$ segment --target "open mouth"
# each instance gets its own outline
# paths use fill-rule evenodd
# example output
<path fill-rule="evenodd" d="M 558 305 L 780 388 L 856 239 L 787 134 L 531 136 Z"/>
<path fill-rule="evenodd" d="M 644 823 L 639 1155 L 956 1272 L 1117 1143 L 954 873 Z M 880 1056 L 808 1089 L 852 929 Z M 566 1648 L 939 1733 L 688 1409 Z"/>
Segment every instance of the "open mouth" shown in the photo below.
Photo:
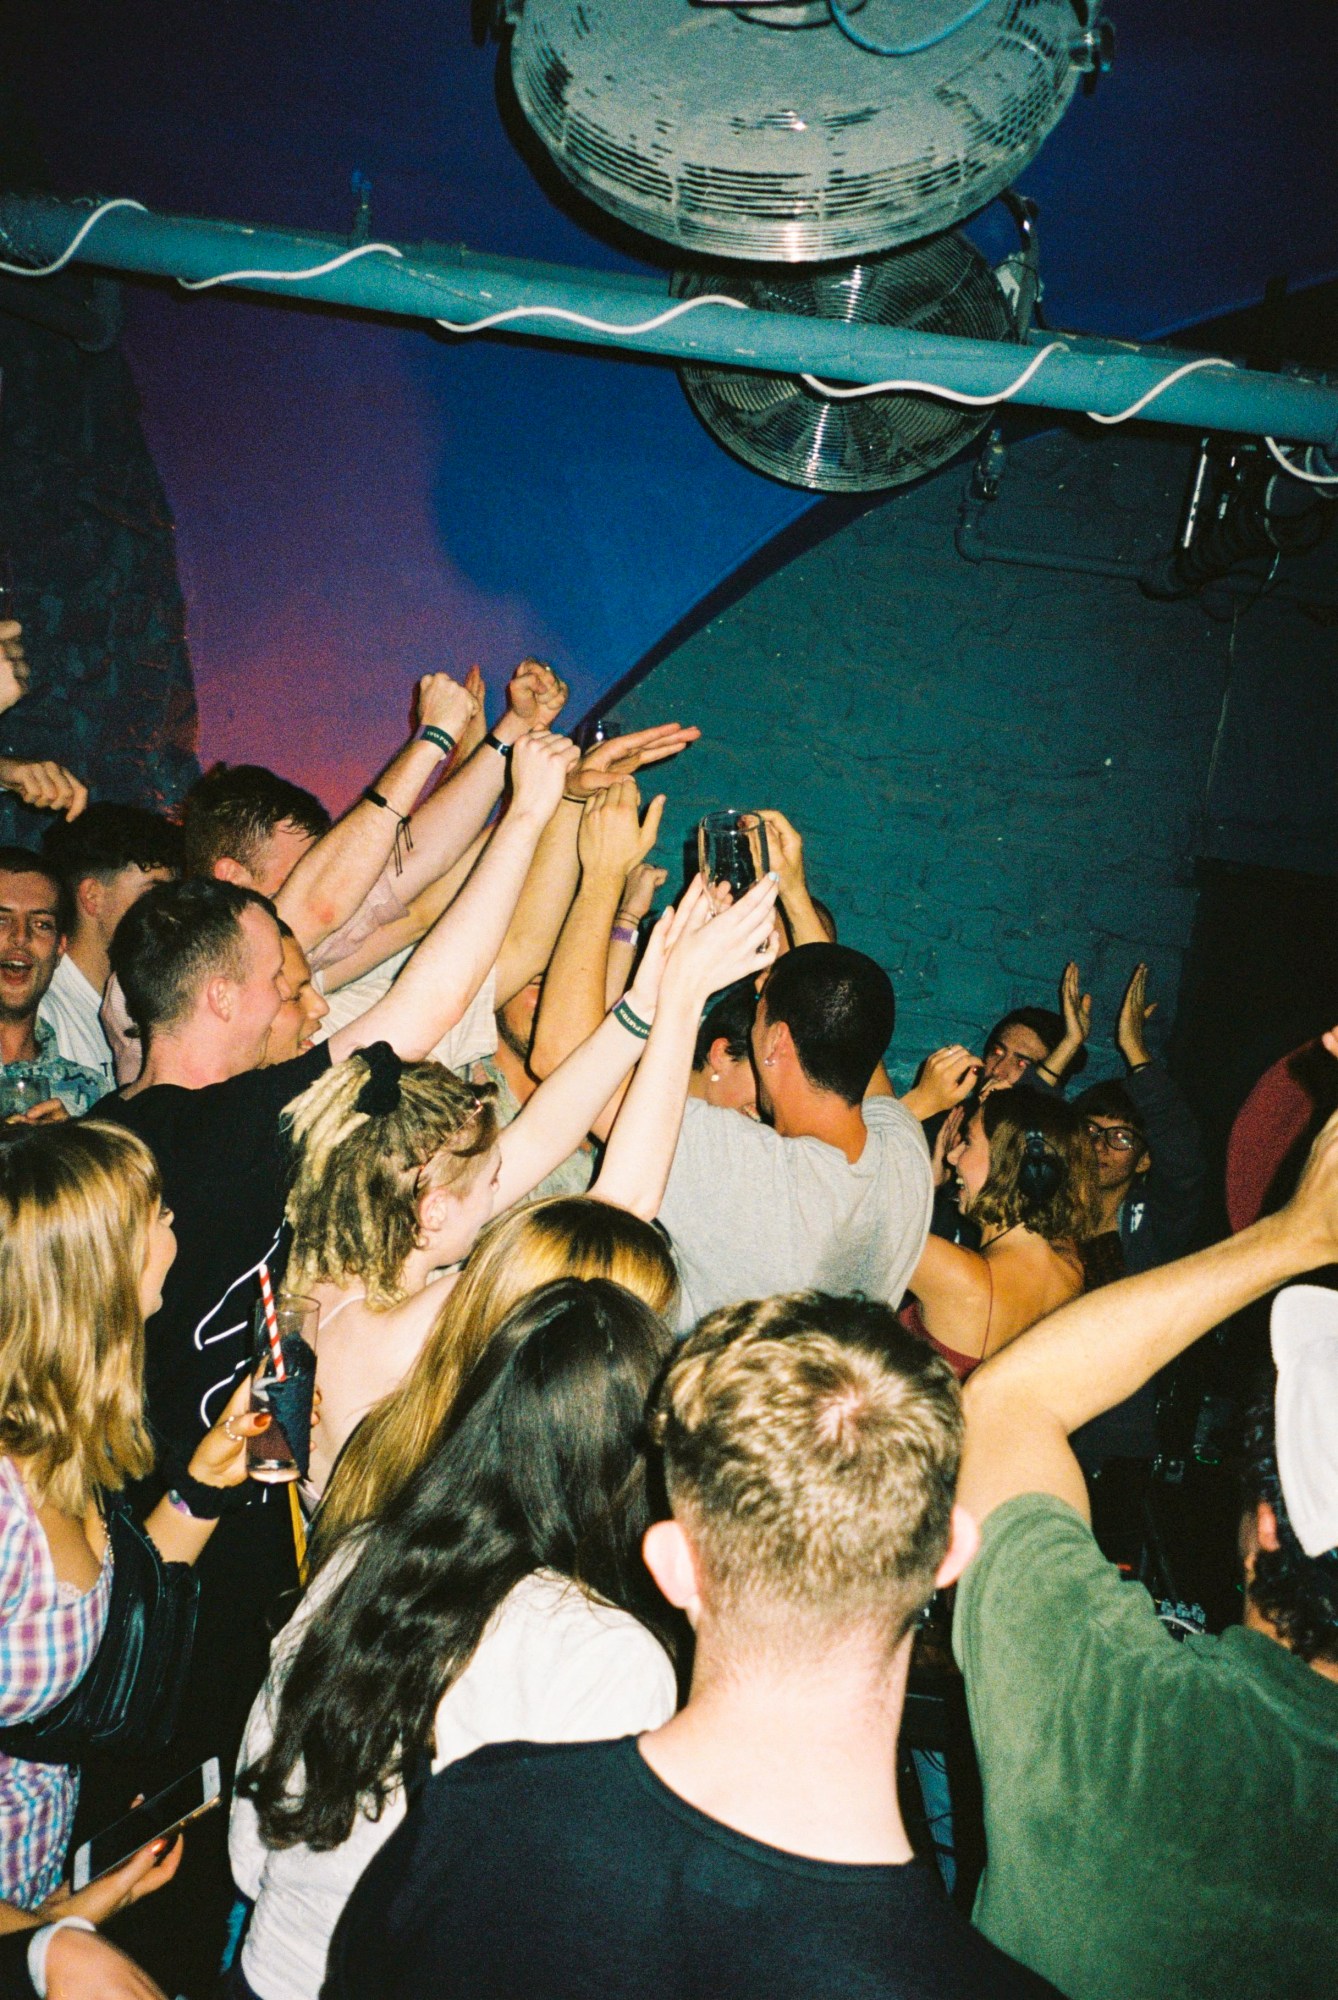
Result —
<path fill-rule="evenodd" d="M 0 959 L 0 977 L 10 980 L 20 980 L 29 977 L 34 969 L 35 961 L 10 956 Z"/>

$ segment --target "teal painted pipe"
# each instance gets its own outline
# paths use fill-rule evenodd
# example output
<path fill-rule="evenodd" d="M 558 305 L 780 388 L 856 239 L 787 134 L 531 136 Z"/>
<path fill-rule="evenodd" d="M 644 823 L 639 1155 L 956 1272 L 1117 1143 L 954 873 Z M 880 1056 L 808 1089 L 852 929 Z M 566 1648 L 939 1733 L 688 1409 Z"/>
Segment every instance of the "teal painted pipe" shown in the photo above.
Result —
<path fill-rule="evenodd" d="M 702 306 L 634 334 L 627 327 L 670 309 L 662 280 L 625 274 L 598 274 L 473 253 L 463 248 L 427 243 L 373 251 L 324 274 L 291 281 L 259 274 L 240 278 L 232 288 L 318 300 L 382 314 L 470 323 L 519 307 L 578 314 L 602 323 L 593 329 L 562 317 L 528 316 L 506 327 L 511 334 L 789 374 L 810 373 L 837 384 L 912 378 L 991 400 L 1015 380 L 1040 345 L 1061 341 L 1013 400 L 1038 407 L 1116 416 L 1193 356 L 1064 334 L 1034 335 L 1022 346 L 722 306 Z M 159 215 L 126 205 L 101 215 L 79 247 L 76 259 L 111 270 L 200 281 L 231 273 L 300 272 L 339 257 L 352 246 L 331 236 Z M 1142 413 L 1148 421 L 1312 443 L 1338 459 L 1338 389 L 1313 380 L 1221 366 L 1190 373 L 1162 393 Z M 91 212 L 91 205 L 8 196 L 0 198 L 0 248 L 7 262 L 47 263 L 60 256 Z"/>

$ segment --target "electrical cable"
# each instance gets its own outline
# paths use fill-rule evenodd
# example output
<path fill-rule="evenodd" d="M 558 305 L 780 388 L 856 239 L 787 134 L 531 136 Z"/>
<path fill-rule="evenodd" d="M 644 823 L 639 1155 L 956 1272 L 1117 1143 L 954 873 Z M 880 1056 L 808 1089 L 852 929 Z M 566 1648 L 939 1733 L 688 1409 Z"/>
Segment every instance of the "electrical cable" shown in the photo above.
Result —
<path fill-rule="evenodd" d="M 465 324 L 438 317 L 436 324 L 454 333 L 467 334 L 479 332 L 523 318 L 547 317 L 582 326 L 592 330 L 618 334 L 640 334 L 656 329 L 687 312 L 706 305 L 721 305 L 743 310 L 751 309 L 744 302 L 729 296 L 708 294 L 681 301 L 668 309 L 644 321 L 632 323 L 619 323 L 604 321 L 567 309 L 554 306 L 536 305 L 513 307 Z"/>
<path fill-rule="evenodd" d="M 74 255 L 80 244 L 97 221 L 110 210 L 120 207 L 132 208 L 148 214 L 146 205 L 131 198 L 119 197 L 105 201 L 90 213 L 63 252 L 52 262 L 44 266 L 30 267 L 0 261 L 0 272 L 25 277 L 47 277 L 58 273 Z"/>
<path fill-rule="evenodd" d="M 864 35 L 854 24 L 845 10 L 842 0 L 827 0 L 831 19 L 841 32 L 855 47 L 873 55 L 890 58 L 904 58 L 927 51 L 949 39 L 993 4 L 993 0 L 976 0 L 961 14 L 940 29 L 915 42 L 901 45 L 881 44 Z"/>
<path fill-rule="evenodd" d="M 513 307 L 466 323 L 440 318 L 434 323 L 455 334 L 470 335 L 528 318 L 545 317 L 615 335 L 637 335 L 657 329 L 686 313 L 711 304 L 750 311 L 745 302 L 724 294 L 708 294 L 681 301 L 643 321 L 627 323 L 608 322 L 558 306 L 534 305 Z M 889 393 L 922 393 L 962 406 L 983 407 L 1012 400 L 1053 353 L 1069 351 L 1061 339 L 1043 346 L 1014 381 L 1001 391 L 977 394 L 952 390 L 941 384 L 911 379 L 897 379 L 842 388 L 805 372 L 799 378 L 825 400 L 844 400 Z M 298 282 L 327 274 L 363 256 L 379 252 L 401 260 L 404 252 L 393 244 L 376 242 L 357 245 L 320 264 L 298 270 L 238 270 L 195 281 L 176 278 L 177 284 L 190 292 L 234 282 Z M 0 273 L 25 277 L 49 277 L 64 269 L 102 215 L 121 207 L 149 214 L 145 204 L 126 196 L 104 200 L 86 217 L 62 253 L 47 265 L 32 267 L 0 261 Z M 1236 367 L 1224 357 L 1198 357 L 1168 373 L 1124 410 L 1109 416 L 1093 411 L 1085 412 L 1093 422 L 1114 426 L 1132 419 L 1184 376 L 1209 366 Z M 1294 464 L 1272 436 L 1262 440 L 1279 466 L 1292 477 L 1317 487 L 1338 487 L 1338 474 L 1320 475 Z M 990 2 L 977 0 L 977 4 L 929 41 L 903 50 L 873 48 L 879 54 L 909 54 L 947 38 Z M 837 0 L 828 0 L 834 20 L 849 34 L 850 28 Z"/>
<path fill-rule="evenodd" d="M 1297 479 L 1316 486 L 1338 486 L 1338 474 L 1328 475 L 1320 475 L 1298 466 L 1286 457 L 1282 449 L 1273 437 L 1265 436 L 1263 441 L 1273 457 L 1283 469 Z"/>
<path fill-rule="evenodd" d="M 361 257 L 380 252 L 402 260 L 404 253 L 397 246 L 378 242 L 370 242 L 356 246 L 318 265 L 296 270 L 242 270 L 226 273 L 196 281 L 189 281 L 178 277 L 175 281 L 182 289 L 193 292 L 232 282 L 245 281 L 300 281 L 325 275 Z"/>

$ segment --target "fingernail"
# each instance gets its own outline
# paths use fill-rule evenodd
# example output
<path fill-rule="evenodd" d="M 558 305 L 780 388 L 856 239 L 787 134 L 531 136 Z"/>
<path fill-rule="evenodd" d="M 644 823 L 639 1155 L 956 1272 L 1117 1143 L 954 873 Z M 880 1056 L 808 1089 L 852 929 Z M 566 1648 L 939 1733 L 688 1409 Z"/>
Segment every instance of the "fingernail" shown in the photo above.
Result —
<path fill-rule="evenodd" d="M 168 1843 L 164 1837 L 152 1843 L 152 1852 L 155 1858 L 159 1858 L 167 1851 Z"/>

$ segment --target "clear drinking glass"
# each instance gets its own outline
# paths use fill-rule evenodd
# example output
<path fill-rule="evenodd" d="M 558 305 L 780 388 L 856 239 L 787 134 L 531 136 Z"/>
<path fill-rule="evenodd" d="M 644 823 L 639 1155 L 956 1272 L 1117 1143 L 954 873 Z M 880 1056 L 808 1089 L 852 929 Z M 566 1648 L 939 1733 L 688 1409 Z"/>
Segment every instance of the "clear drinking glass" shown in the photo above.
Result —
<path fill-rule="evenodd" d="M 770 865 L 765 825 L 756 812 L 729 810 L 707 813 L 698 824 L 698 864 L 710 897 L 717 907 L 727 906 L 767 873 Z"/>
<path fill-rule="evenodd" d="M 319 1312 L 317 1302 L 294 1294 L 281 1294 L 275 1303 L 273 1334 L 263 1300 L 256 1306 L 250 1405 L 251 1413 L 264 1412 L 269 1419 L 266 1429 L 247 1438 L 247 1467 L 249 1477 L 262 1483 L 287 1483 L 305 1476 L 309 1465 L 311 1420 L 316 1369 L 315 1346 Z"/>
<path fill-rule="evenodd" d="M 40 1103 L 49 1101 L 55 1094 L 51 1087 L 17 1068 L 11 1074 L 0 1070 L 0 1120 L 22 1116 L 32 1110 Z"/>

